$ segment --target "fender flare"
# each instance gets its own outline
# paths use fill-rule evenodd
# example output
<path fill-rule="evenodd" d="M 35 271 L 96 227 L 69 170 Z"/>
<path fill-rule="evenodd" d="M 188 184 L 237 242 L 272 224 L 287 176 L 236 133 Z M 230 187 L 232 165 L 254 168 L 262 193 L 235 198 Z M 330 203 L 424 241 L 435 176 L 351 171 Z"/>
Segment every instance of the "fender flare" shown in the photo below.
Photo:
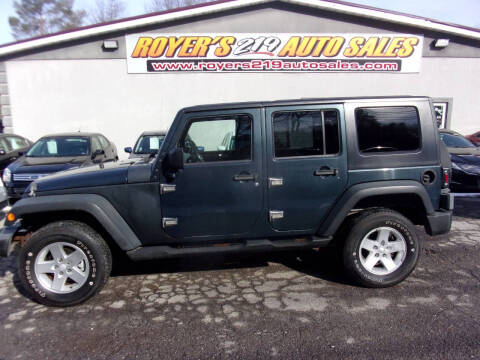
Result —
<path fill-rule="evenodd" d="M 59 211 L 82 211 L 90 214 L 100 223 L 122 250 L 126 251 L 134 249 L 141 246 L 141 242 L 136 235 L 122 217 L 107 199 L 99 195 L 93 194 L 66 194 L 64 195 L 52 195 L 24 198 L 14 204 L 11 211 L 15 214 L 16 218 L 20 218 L 24 215 L 29 215 L 39 213 Z"/>
<path fill-rule="evenodd" d="M 357 184 L 346 190 L 336 203 L 320 227 L 317 234 L 324 236 L 333 236 L 336 232 L 348 214 L 353 208 L 358 201 L 371 196 L 395 194 L 415 194 L 421 199 L 425 207 L 427 215 L 436 213 L 434 209 L 429 196 L 424 187 L 418 182 L 410 180 L 400 180 L 396 181 L 381 181 Z"/>

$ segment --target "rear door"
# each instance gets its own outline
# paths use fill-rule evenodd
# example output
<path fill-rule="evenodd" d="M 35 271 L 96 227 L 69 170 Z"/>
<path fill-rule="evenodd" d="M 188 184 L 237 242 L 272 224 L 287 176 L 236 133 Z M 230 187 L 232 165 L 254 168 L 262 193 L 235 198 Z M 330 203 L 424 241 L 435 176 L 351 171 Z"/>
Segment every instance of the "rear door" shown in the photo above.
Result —
<path fill-rule="evenodd" d="M 345 135 L 344 112 L 343 105 L 339 104 L 329 105 L 311 105 L 288 107 L 272 107 L 266 109 L 267 144 L 268 182 L 268 195 L 269 217 L 272 228 L 277 231 L 309 233 L 314 233 L 327 215 L 329 210 L 347 186 L 347 164 Z"/>

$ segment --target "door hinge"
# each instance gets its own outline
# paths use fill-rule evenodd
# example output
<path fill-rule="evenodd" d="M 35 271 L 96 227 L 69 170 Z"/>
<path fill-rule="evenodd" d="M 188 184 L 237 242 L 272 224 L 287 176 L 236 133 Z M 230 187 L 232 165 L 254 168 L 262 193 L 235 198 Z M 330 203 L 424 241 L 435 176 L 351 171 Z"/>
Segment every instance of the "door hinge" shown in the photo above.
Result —
<path fill-rule="evenodd" d="M 171 227 L 179 225 L 178 224 L 178 218 L 162 218 L 162 222 L 163 228 Z"/>
<path fill-rule="evenodd" d="M 165 193 L 175 192 L 176 190 L 176 185 L 172 184 L 161 184 L 160 186 L 161 194 L 167 194 Z"/>
<path fill-rule="evenodd" d="M 269 187 L 280 186 L 284 185 L 283 184 L 283 178 L 269 178 Z"/>
<path fill-rule="evenodd" d="M 284 213 L 283 211 L 271 210 L 269 213 L 270 222 L 273 222 L 274 220 L 283 219 L 284 215 Z"/>

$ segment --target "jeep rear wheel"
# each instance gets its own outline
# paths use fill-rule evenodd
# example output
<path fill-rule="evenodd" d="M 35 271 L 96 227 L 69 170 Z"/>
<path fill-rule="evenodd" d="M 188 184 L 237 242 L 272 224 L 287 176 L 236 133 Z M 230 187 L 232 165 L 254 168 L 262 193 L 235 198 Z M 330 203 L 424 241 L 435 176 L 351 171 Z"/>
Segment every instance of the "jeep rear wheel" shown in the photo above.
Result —
<path fill-rule="evenodd" d="M 368 211 L 356 217 L 351 225 L 351 229 L 345 241 L 343 251 L 343 259 L 346 270 L 352 278 L 362 285 L 369 287 L 386 287 L 395 285 L 405 279 L 413 270 L 417 264 L 420 252 L 420 244 L 413 224 L 406 218 L 397 212 L 385 209 L 377 209 L 372 211 Z"/>
<path fill-rule="evenodd" d="M 28 292 L 36 301 L 49 306 L 71 306 L 85 301 L 99 291 L 107 281 L 111 268 L 111 254 L 107 245 L 100 235 L 87 225 L 76 221 L 62 221 L 49 224 L 35 232 L 20 251 L 19 258 L 19 276 L 23 285 Z"/>

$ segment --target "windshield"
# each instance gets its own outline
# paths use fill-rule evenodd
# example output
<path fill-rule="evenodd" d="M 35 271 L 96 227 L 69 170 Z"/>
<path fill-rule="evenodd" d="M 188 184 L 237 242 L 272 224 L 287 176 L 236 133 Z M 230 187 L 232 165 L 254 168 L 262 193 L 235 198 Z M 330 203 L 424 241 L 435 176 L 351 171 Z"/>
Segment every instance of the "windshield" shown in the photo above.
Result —
<path fill-rule="evenodd" d="M 440 133 L 440 137 L 447 147 L 458 148 L 469 148 L 474 147 L 475 149 L 475 145 L 467 139 L 460 135 L 455 135 L 444 133 Z"/>
<path fill-rule="evenodd" d="M 133 152 L 136 154 L 152 154 L 157 153 L 166 135 L 145 135 L 140 137 L 136 144 Z"/>
<path fill-rule="evenodd" d="M 26 157 L 55 157 L 84 156 L 89 154 L 89 137 L 61 137 L 55 138 L 43 138 L 37 141 L 27 153 Z"/>

